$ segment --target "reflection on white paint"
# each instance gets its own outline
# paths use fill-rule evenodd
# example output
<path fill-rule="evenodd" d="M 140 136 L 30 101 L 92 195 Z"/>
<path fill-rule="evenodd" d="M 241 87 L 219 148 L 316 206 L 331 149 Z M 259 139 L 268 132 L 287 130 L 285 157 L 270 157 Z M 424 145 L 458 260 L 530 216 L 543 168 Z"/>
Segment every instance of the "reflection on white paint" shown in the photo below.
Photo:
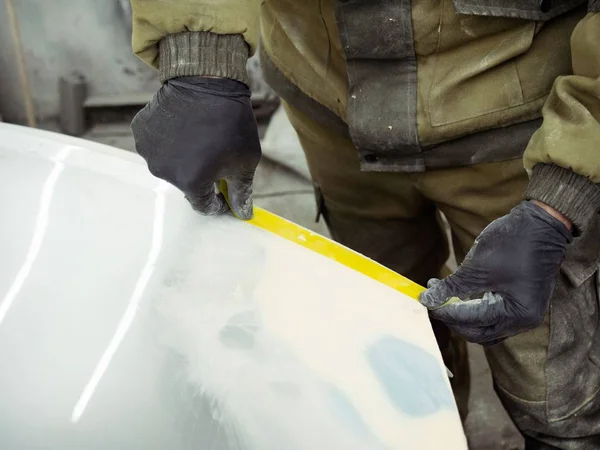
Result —
<path fill-rule="evenodd" d="M 24 262 L 4 298 L 0 304 L 0 326 L 29 275 L 40 250 L 47 229 L 49 218 L 49 212 L 55 186 L 58 179 L 65 166 L 63 162 L 73 150 L 79 148 L 72 146 L 66 146 L 59 151 L 56 156 L 52 158 L 55 164 L 43 187 L 33 237 L 27 254 Z"/>
<path fill-rule="evenodd" d="M 156 262 L 162 246 L 164 221 L 165 203 L 166 198 L 165 193 L 168 186 L 164 181 L 155 189 L 156 195 L 154 209 L 153 230 L 151 248 L 146 262 L 141 272 L 125 312 L 118 325 L 115 333 L 111 339 L 108 346 L 102 355 L 90 379 L 84 389 L 72 412 L 71 420 L 74 424 L 79 421 L 105 372 L 134 320 L 140 302 L 145 289 L 154 271 Z"/>

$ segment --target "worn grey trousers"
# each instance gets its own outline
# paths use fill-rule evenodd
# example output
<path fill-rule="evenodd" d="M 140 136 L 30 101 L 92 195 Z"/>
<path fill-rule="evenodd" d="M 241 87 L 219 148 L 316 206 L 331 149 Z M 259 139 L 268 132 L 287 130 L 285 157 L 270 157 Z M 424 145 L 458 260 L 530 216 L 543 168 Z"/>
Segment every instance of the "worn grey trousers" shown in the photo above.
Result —
<path fill-rule="evenodd" d="M 536 329 L 507 340 L 503 345 L 487 349 L 486 353 L 494 376 L 496 390 L 502 402 L 521 431 L 527 438 L 527 449 L 600 449 L 600 272 L 600 214 L 584 235 L 575 239 L 568 249 L 544 324 Z"/>
<path fill-rule="evenodd" d="M 284 105 L 303 146 L 318 193 L 320 208 L 327 221 L 334 239 L 421 283 L 432 277 L 439 276 L 448 255 L 448 244 L 439 220 L 439 212 L 443 213 L 450 224 L 453 248 L 459 261 L 465 256 L 477 235 L 494 219 L 508 213 L 520 200 L 529 180 L 520 159 L 414 173 L 360 172 L 358 155 L 352 142 L 333 128 L 321 125 L 289 104 Z M 585 235 L 575 239 L 568 250 L 545 322 L 536 329 L 519 335 L 486 350 L 497 393 L 516 425 L 525 436 L 529 449 L 600 449 L 600 316 L 599 312 L 600 220 L 599 215 Z M 455 372 L 453 387 L 459 408 L 464 416 L 470 381 L 464 343 L 448 334 L 438 323 L 436 332 L 446 364 Z"/>

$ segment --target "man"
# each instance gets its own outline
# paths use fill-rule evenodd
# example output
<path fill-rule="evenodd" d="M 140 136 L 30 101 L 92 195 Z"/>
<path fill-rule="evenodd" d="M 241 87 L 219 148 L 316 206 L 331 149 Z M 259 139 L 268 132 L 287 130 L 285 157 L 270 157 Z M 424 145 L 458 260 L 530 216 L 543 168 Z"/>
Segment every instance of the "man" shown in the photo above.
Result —
<path fill-rule="evenodd" d="M 137 148 L 153 173 L 181 188 L 194 208 L 203 214 L 219 214 L 228 209 L 224 199 L 213 190 L 218 179 L 227 180 L 232 210 L 243 219 L 252 215 L 251 184 L 261 150 L 251 112 L 245 65 L 262 35 L 261 58 L 266 79 L 280 96 L 303 145 L 316 188 L 319 208 L 336 240 L 415 280 L 430 285 L 421 298 L 435 320 L 434 327 L 444 358 L 456 374 L 454 387 L 461 412 L 465 412 L 468 384 L 465 344 L 457 336 L 484 344 L 499 396 L 532 449 L 600 449 L 600 343 L 598 294 L 600 253 L 600 1 L 594 0 L 250 0 L 132 0 L 134 20 L 133 46 L 137 55 L 159 70 L 164 86 L 132 123 Z M 441 211 L 450 223 L 455 254 L 464 262 L 454 275 L 437 281 L 449 251 L 438 219 Z"/>

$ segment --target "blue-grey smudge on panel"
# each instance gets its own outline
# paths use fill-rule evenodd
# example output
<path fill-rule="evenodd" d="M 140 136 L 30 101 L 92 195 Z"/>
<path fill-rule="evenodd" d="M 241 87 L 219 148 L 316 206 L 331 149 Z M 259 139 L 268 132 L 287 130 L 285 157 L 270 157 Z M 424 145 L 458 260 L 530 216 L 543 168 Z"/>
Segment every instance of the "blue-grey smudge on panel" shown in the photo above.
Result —
<path fill-rule="evenodd" d="M 332 384 L 326 384 L 325 387 L 326 397 L 331 408 L 335 414 L 348 428 L 361 437 L 367 437 L 371 434 L 360 414 L 343 392 Z"/>
<path fill-rule="evenodd" d="M 432 414 L 443 408 L 450 409 L 456 409 L 455 404 L 450 391 L 447 387 L 443 374 L 437 361 L 433 355 L 410 343 L 392 336 L 384 336 L 368 349 L 367 356 L 371 366 L 382 386 L 397 408 L 408 415 L 420 417 Z"/>
<path fill-rule="evenodd" d="M 255 344 L 256 335 L 259 329 L 259 324 L 255 311 L 244 311 L 232 316 L 225 326 L 219 332 L 220 341 L 227 347 L 232 349 L 249 350 L 253 348 Z"/>
<path fill-rule="evenodd" d="M 370 428 L 364 421 L 360 413 L 348 397 L 338 388 L 334 385 L 327 383 L 324 386 L 327 402 L 335 415 L 357 439 L 365 443 L 365 447 L 371 449 L 384 449 L 383 445 L 377 437 L 372 433 Z"/>

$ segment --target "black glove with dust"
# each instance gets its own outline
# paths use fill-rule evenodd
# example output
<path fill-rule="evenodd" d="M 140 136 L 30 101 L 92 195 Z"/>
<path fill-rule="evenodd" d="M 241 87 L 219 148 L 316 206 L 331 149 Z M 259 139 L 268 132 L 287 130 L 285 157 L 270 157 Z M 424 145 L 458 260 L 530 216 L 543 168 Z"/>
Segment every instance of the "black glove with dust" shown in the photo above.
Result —
<path fill-rule="evenodd" d="M 235 215 L 243 219 L 251 219 L 253 210 L 251 195 L 254 174 L 261 156 L 261 150 L 256 121 L 252 109 L 249 90 L 245 84 L 231 79 L 198 77 L 179 77 L 168 81 L 161 87 L 151 102 L 136 115 L 131 124 L 137 152 L 145 159 L 152 174 L 167 181 L 183 191 L 195 210 L 206 215 L 222 214 L 229 209 L 223 195 L 216 192 L 214 184 L 223 179 L 227 182 L 230 205 Z"/>
<path fill-rule="evenodd" d="M 564 259 L 567 245 L 571 239 L 571 233 L 563 223 L 532 202 L 526 201 L 516 207 L 507 215 L 493 222 L 482 231 L 462 264 L 454 274 L 442 280 L 430 280 L 427 290 L 421 294 L 420 300 L 430 311 L 430 316 L 447 324 L 468 341 L 488 345 L 494 345 L 509 337 L 537 326 L 543 321 L 560 267 Z M 461 300 L 480 293 L 484 293 L 481 299 Z"/>

